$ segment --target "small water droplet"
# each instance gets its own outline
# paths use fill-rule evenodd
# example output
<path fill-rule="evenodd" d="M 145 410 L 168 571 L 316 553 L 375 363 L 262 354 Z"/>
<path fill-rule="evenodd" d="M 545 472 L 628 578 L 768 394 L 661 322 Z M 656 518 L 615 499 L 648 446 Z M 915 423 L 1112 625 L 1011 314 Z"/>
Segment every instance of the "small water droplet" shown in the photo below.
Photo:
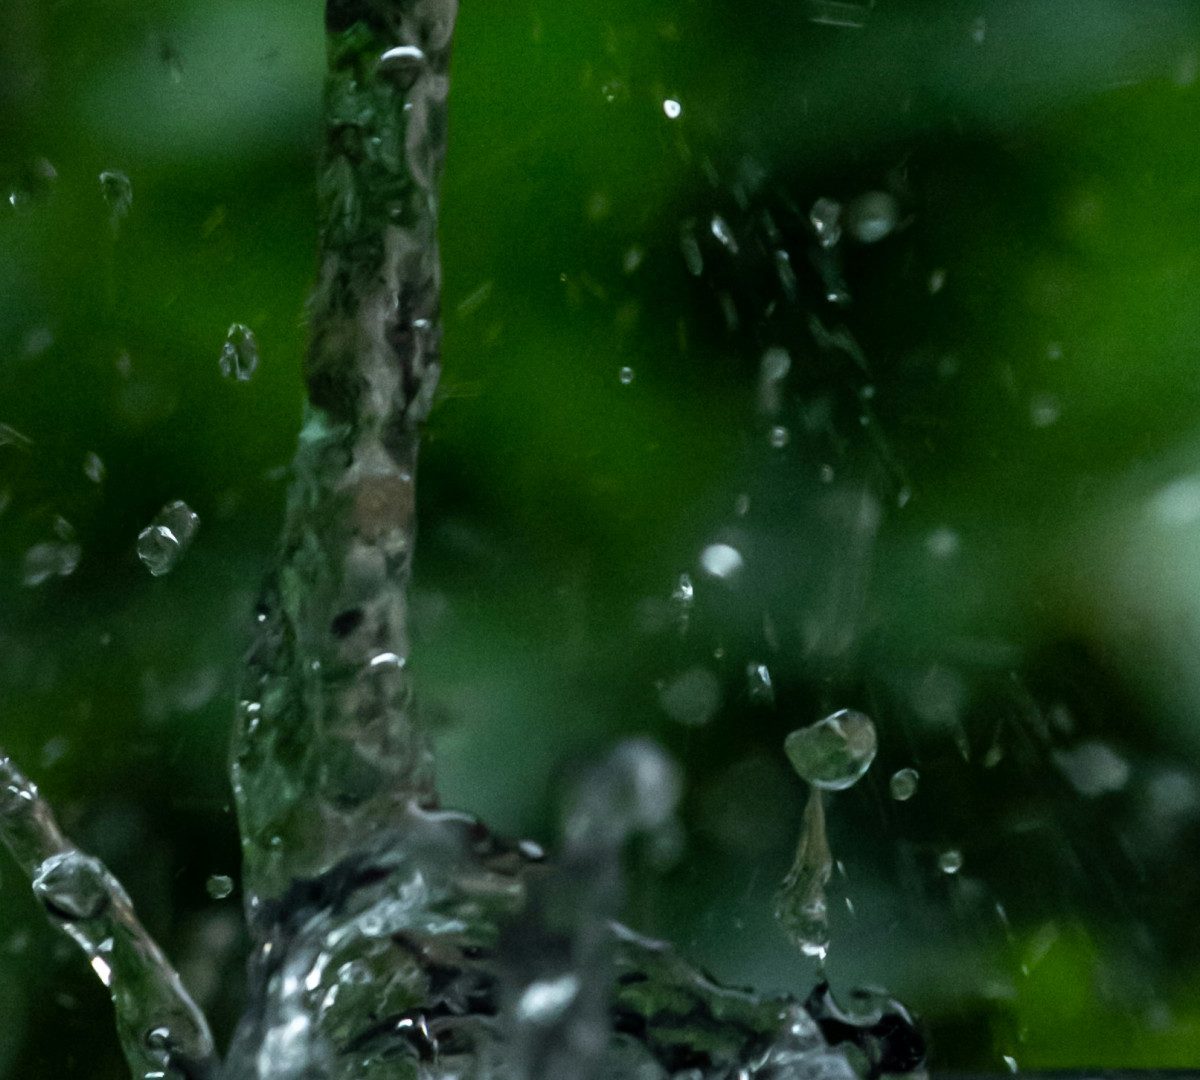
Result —
<path fill-rule="evenodd" d="M 1069 749 L 1056 749 L 1051 752 L 1051 759 L 1068 781 L 1082 796 L 1093 798 L 1123 790 L 1128 781 L 1131 771 L 1128 762 L 1117 754 L 1107 744 L 1089 740 Z"/>
<path fill-rule="evenodd" d="M 1030 418 L 1034 427 L 1043 428 L 1051 426 L 1059 419 L 1061 412 L 1060 402 L 1055 395 L 1048 393 L 1042 393 L 1034 396 L 1030 404 Z"/>
<path fill-rule="evenodd" d="M 223 376 L 241 381 L 247 381 L 254 375 L 259 363 L 258 345 L 255 335 L 245 324 L 235 323 L 230 326 L 219 357 L 219 367 Z"/>
<path fill-rule="evenodd" d="M 635 375 L 634 369 L 628 366 L 624 366 L 620 368 L 618 375 L 619 382 L 623 385 L 629 385 L 634 381 Z"/>
<path fill-rule="evenodd" d="M 717 543 L 707 546 L 700 554 L 700 565 L 706 573 L 713 577 L 725 580 L 732 578 L 740 572 L 744 565 L 744 558 L 737 549 L 726 543 Z"/>
<path fill-rule="evenodd" d="M 771 382 L 777 382 L 785 378 L 790 370 L 791 364 L 791 357 L 786 349 L 776 346 L 767 349 L 763 354 L 761 361 L 761 376 L 764 381 Z"/>
<path fill-rule="evenodd" d="M 83 471 L 85 476 L 94 483 L 99 484 L 104 481 L 106 474 L 106 468 L 102 459 L 94 452 L 89 452 L 84 456 Z"/>
<path fill-rule="evenodd" d="M 916 769 L 910 767 L 900 769 L 891 776 L 889 787 L 892 798 L 899 802 L 903 802 L 912 798 L 918 787 L 919 775 Z"/>
<path fill-rule="evenodd" d="M 662 106 L 665 116 L 669 119 L 674 120 L 680 118 L 682 111 L 682 105 L 677 99 L 668 98 L 663 101 Z"/>
<path fill-rule="evenodd" d="M 876 243 L 889 235 L 896 226 L 899 216 L 899 208 L 896 200 L 890 193 L 875 191 L 863 194 L 852 201 L 847 209 L 847 227 L 856 240 L 864 244 Z"/>
<path fill-rule="evenodd" d="M 374 671 L 396 671 L 403 670 L 406 665 L 405 658 L 393 652 L 387 651 L 372 656 L 368 666 Z"/>
<path fill-rule="evenodd" d="M 562 1016 L 579 994 L 581 987 L 579 978 L 571 973 L 556 978 L 536 981 L 527 987 L 518 1000 L 516 1010 L 518 1018 L 527 1023 L 543 1025 L 552 1024 Z"/>
<path fill-rule="evenodd" d="M 234 892 L 234 881 L 229 875 L 210 875 L 206 882 L 206 890 L 209 896 L 217 901 L 228 898 Z"/>
<path fill-rule="evenodd" d="M 961 543 L 959 536 L 954 530 L 946 527 L 936 529 L 926 538 L 926 548 L 933 557 L 940 559 L 949 559 L 958 553 Z"/>
<path fill-rule="evenodd" d="M 32 440 L 10 425 L 0 422 L 0 447 L 9 446 L 20 450 L 27 451 L 31 449 L 33 444 Z"/>
<path fill-rule="evenodd" d="M 777 449 L 782 449 L 786 447 L 790 440 L 790 434 L 789 429 L 785 426 L 779 425 L 775 425 L 771 427 L 769 434 L 769 442 L 772 448 Z"/>
<path fill-rule="evenodd" d="M 945 285 L 947 276 L 945 269 L 937 268 L 931 272 L 928 284 L 928 288 L 931 295 L 936 295 L 941 292 Z"/>
<path fill-rule="evenodd" d="M 67 577 L 75 571 L 81 559 L 82 549 L 79 544 L 71 541 L 61 540 L 36 544 L 25 553 L 23 564 L 22 581 L 26 587 L 36 587 L 55 577 Z"/>
<path fill-rule="evenodd" d="M 74 850 L 51 855 L 36 870 L 32 884 L 34 894 L 51 915 L 58 919 L 69 922 L 95 919 L 104 914 L 110 904 L 110 893 L 104 868 L 98 860 Z"/>
<path fill-rule="evenodd" d="M 103 171 L 98 178 L 102 195 L 109 208 L 114 225 L 129 213 L 133 201 L 132 186 L 128 177 L 122 171 Z"/>
<path fill-rule="evenodd" d="M 975 44 L 983 44 L 987 35 L 987 24 L 985 16 L 981 15 L 972 21 L 970 32 L 970 36 Z"/>
<path fill-rule="evenodd" d="M 785 740 L 785 751 L 797 773 L 810 784 L 826 790 L 843 790 L 855 784 L 868 770 L 876 755 L 877 739 L 874 725 L 866 715 L 854 709 L 842 709 L 811 725 L 792 732 Z"/>
<path fill-rule="evenodd" d="M 963 856 L 959 850 L 951 848 L 943 851 L 939 854 L 937 863 L 940 871 L 948 875 L 958 874 L 963 865 Z"/>
<path fill-rule="evenodd" d="M 137 544 L 137 555 L 153 576 L 162 576 L 174 569 L 191 544 L 199 525 L 199 517 L 181 499 L 165 505 L 149 526 L 139 533 Z"/>
<path fill-rule="evenodd" d="M 1018 1060 L 1013 1056 L 1007 1054 L 1002 1056 L 1005 1064 L 1009 1071 L 1014 1074 L 1019 1072 Z"/>
<path fill-rule="evenodd" d="M 831 248 L 839 242 L 842 234 L 841 218 L 842 214 L 841 204 L 831 198 L 823 197 L 816 200 L 811 208 L 809 219 L 821 248 Z"/>
<path fill-rule="evenodd" d="M 693 232 L 691 224 L 686 224 L 681 228 L 680 239 L 680 247 L 686 267 L 691 275 L 698 278 L 703 274 L 704 266 L 703 256 L 696 238 Z"/>
<path fill-rule="evenodd" d="M 419 47 L 412 45 L 401 45 L 389 49 L 380 56 L 379 63 L 381 71 L 391 74 L 406 74 L 415 73 L 426 61 L 426 55 Z"/>
<path fill-rule="evenodd" d="M 710 224 L 710 232 L 715 239 L 732 254 L 738 254 L 738 245 L 727 222 L 719 215 L 713 215 Z"/>
<path fill-rule="evenodd" d="M 713 718 L 721 704 L 721 686 L 717 676 L 704 667 L 694 667 L 680 674 L 667 683 L 659 692 L 659 703 L 663 710 L 676 722 L 689 726 L 702 726 Z"/>
<path fill-rule="evenodd" d="M 749 700 L 763 704 L 772 704 L 774 700 L 774 688 L 772 678 L 767 664 L 751 661 L 747 665 L 746 670 Z"/>

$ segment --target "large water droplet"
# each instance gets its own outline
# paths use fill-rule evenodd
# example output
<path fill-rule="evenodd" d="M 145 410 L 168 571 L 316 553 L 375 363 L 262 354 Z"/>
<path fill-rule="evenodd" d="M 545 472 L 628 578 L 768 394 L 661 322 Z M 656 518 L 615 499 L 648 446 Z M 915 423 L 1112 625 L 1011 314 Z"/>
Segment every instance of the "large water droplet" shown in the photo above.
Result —
<path fill-rule="evenodd" d="M 110 902 L 110 894 L 103 865 L 94 858 L 72 850 L 48 857 L 37 869 L 32 884 L 34 894 L 52 916 L 68 922 L 88 920 L 98 918 L 106 911 Z"/>
<path fill-rule="evenodd" d="M 702 567 L 710 576 L 722 579 L 729 579 L 736 575 L 744 566 L 744 560 L 740 552 L 729 544 L 721 543 L 716 543 L 705 547 L 700 556 L 700 563 Z"/>
<path fill-rule="evenodd" d="M 890 792 L 893 799 L 902 802 L 912 798 L 917 789 L 919 778 L 917 770 L 913 768 L 902 768 L 893 774 L 889 783 Z"/>
<path fill-rule="evenodd" d="M 155 518 L 153 522 L 138 535 L 137 555 L 153 576 L 162 576 L 174 569 L 190 545 L 199 526 L 199 517 L 181 499 L 166 505 Z"/>
<path fill-rule="evenodd" d="M 230 326 L 219 357 L 219 366 L 222 374 L 227 378 L 233 378 L 239 381 L 248 381 L 253 375 L 259 365 L 259 353 L 256 337 L 250 328 L 241 323 L 235 323 Z"/>
<path fill-rule="evenodd" d="M 843 709 L 812 725 L 793 731 L 785 741 L 785 752 L 799 776 L 815 786 L 827 790 L 840 790 L 850 787 L 864 775 L 875 758 L 878 745 L 874 725 L 866 715 L 856 710 Z"/>
<path fill-rule="evenodd" d="M 668 98 L 664 100 L 662 106 L 664 114 L 667 118 L 672 120 L 677 119 L 681 116 L 682 110 L 681 103 L 675 99 Z"/>
<path fill-rule="evenodd" d="M 877 242 L 889 235 L 896 226 L 899 216 L 899 209 L 895 198 L 888 193 L 875 191 L 866 193 L 853 200 L 847 210 L 847 225 L 853 237 L 861 243 L 868 244 Z"/>

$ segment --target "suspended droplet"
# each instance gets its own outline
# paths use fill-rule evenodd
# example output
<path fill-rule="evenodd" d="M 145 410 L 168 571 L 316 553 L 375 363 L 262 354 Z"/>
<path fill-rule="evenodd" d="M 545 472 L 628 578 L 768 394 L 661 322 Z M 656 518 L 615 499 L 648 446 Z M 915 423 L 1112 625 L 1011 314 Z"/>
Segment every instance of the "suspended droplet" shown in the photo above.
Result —
<path fill-rule="evenodd" d="M 945 285 L 947 276 L 945 269 L 937 268 L 931 272 L 928 285 L 929 291 L 931 295 L 936 295 L 941 292 Z"/>
<path fill-rule="evenodd" d="M 89 452 L 84 456 L 83 467 L 84 475 L 94 483 L 99 484 L 104 481 L 106 474 L 106 468 L 102 459 L 94 452 Z"/>
<path fill-rule="evenodd" d="M 1122 790 L 1128 781 L 1131 771 L 1129 764 L 1105 743 L 1091 741 L 1082 743 L 1070 749 L 1057 749 L 1051 752 L 1052 760 L 1070 783 L 1081 795 L 1092 798 Z"/>
<path fill-rule="evenodd" d="M 220 372 L 227 378 L 233 378 L 239 381 L 248 381 L 253 375 L 259 365 L 259 353 L 255 334 L 243 323 L 234 323 L 230 327 L 220 353 L 219 362 Z"/>
<path fill-rule="evenodd" d="M 676 99 L 669 98 L 664 100 L 662 106 L 665 116 L 669 119 L 674 120 L 680 118 L 682 111 L 682 104 Z"/>
<path fill-rule="evenodd" d="M 930 555 L 939 559 L 949 559 L 957 554 L 961 545 L 960 536 L 953 530 L 946 527 L 936 529 L 926 538 L 926 547 Z"/>
<path fill-rule="evenodd" d="M 426 62 L 426 55 L 419 47 L 412 45 L 400 45 L 387 50 L 380 56 L 379 63 L 381 72 L 392 74 L 415 74 Z"/>
<path fill-rule="evenodd" d="M 37 869 L 32 884 L 34 894 L 51 915 L 61 920 L 70 922 L 94 919 L 104 914 L 110 904 L 110 893 L 103 865 L 96 859 L 73 850 L 49 856 Z"/>
<path fill-rule="evenodd" d="M 174 569 L 189 547 L 199 526 L 199 517 L 181 499 L 165 505 L 149 526 L 139 533 L 137 544 L 137 555 L 153 576 L 162 576 Z"/>
<path fill-rule="evenodd" d="M 772 704 L 774 700 L 774 687 L 770 671 L 766 664 L 753 661 L 747 664 L 746 671 L 749 700 L 763 704 Z"/>
<path fill-rule="evenodd" d="M 33 545 L 24 556 L 22 580 L 26 587 L 35 587 L 40 585 L 54 577 L 67 577 L 75 571 L 81 559 L 82 549 L 80 545 L 72 541 L 51 541 Z"/>
<path fill-rule="evenodd" d="M 102 195 L 109 208 L 114 224 L 128 214 L 133 200 L 131 181 L 124 173 L 117 171 L 105 171 L 100 174 L 99 179 Z"/>
<path fill-rule="evenodd" d="M 1030 404 L 1030 418 L 1034 427 L 1043 428 L 1051 426 L 1058 420 L 1061 413 L 1061 406 L 1059 400 L 1054 394 L 1048 393 L 1035 395 Z"/>
<path fill-rule="evenodd" d="M 673 678 L 659 692 L 659 703 L 662 708 L 673 720 L 688 726 L 700 726 L 710 721 L 720 707 L 722 696 L 720 682 L 715 674 L 703 667 L 694 667 Z"/>
<path fill-rule="evenodd" d="M 901 769 L 893 774 L 889 782 L 889 787 L 892 798 L 900 802 L 906 801 L 913 797 L 917 789 L 919 777 L 917 770 L 910 767 Z"/>
<path fill-rule="evenodd" d="M 680 239 L 680 248 L 688 271 L 695 277 L 699 277 L 703 274 L 704 264 L 703 256 L 696 238 L 693 232 L 691 224 L 686 224 L 681 228 Z"/>
<path fill-rule="evenodd" d="M 821 197 L 814 203 L 810 212 L 809 219 L 821 248 L 831 248 L 838 243 L 842 234 L 841 218 L 842 210 L 841 204 L 831 198 Z"/>
<path fill-rule="evenodd" d="M 727 222 L 719 215 L 714 215 L 710 223 L 710 232 L 715 239 L 732 254 L 738 254 L 738 245 Z"/>
<path fill-rule="evenodd" d="M 791 357 L 786 349 L 776 346 L 767 349 L 763 354 L 761 361 L 761 378 L 767 382 L 777 382 L 785 378 L 791 368 Z"/>
<path fill-rule="evenodd" d="M 863 194 L 852 201 L 847 209 L 847 225 L 851 233 L 860 243 L 869 244 L 878 242 L 890 234 L 898 223 L 899 211 L 896 199 L 888 193 L 876 191 Z"/>
<path fill-rule="evenodd" d="M 877 739 L 873 722 L 864 714 L 854 709 L 842 709 L 810 726 L 793 731 L 785 740 L 785 752 L 798 774 L 809 783 L 826 790 L 842 790 L 855 784 L 867 771 L 876 756 Z"/>
<path fill-rule="evenodd" d="M 634 369 L 628 366 L 624 366 L 620 368 L 618 375 L 619 382 L 623 385 L 629 385 L 634 381 L 635 375 Z"/>
<path fill-rule="evenodd" d="M 744 565 L 744 560 L 740 552 L 729 544 L 721 543 L 715 543 L 705 548 L 702 552 L 700 558 L 700 563 L 705 572 L 713 577 L 721 579 L 728 579 L 740 572 Z"/>
<path fill-rule="evenodd" d="M 939 870 L 948 875 L 953 875 L 958 873 L 961 869 L 963 865 L 963 857 L 960 851 L 951 847 L 941 852 L 938 857 L 938 866 Z"/>
<path fill-rule="evenodd" d="M 579 978 L 571 973 L 556 978 L 537 981 L 528 986 L 521 995 L 516 1006 L 517 1017 L 524 1022 L 541 1025 L 552 1024 L 562 1016 L 579 994 L 581 987 Z"/>
<path fill-rule="evenodd" d="M 970 30 L 970 36 L 975 44 L 983 44 L 987 35 L 987 23 L 984 16 L 980 14 L 972 23 Z"/>
<path fill-rule="evenodd" d="M 788 427 L 781 425 L 773 425 L 769 432 L 769 442 L 772 448 L 777 449 L 782 449 L 786 447 L 790 440 L 790 433 Z"/>
<path fill-rule="evenodd" d="M 228 898 L 234 892 L 234 883 L 232 877 L 225 875 L 212 875 L 207 878 L 206 885 L 206 891 L 211 898 L 219 900 Z"/>

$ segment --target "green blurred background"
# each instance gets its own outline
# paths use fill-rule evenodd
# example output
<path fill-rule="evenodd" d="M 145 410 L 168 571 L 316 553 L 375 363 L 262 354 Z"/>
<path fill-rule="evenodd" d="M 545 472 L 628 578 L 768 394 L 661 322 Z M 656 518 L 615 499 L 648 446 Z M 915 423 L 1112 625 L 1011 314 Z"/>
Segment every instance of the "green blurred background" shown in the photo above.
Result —
<path fill-rule="evenodd" d="M 862 783 L 830 799 L 834 988 L 883 984 L 922 1014 L 942 1068 L 1195 1065 L 1200 1029 L 1200 12 L 1196 2 L 1049 0 L 727 4 L 708 0 L 464 0 L 456 52 L 444 208 L 445 376 L 423 454 L 415 664 L 447 799 L 506 829 L 552 842 L 566 776 L 622 733 L 649 733 L 669 747 L 687 775 L 681 827 L 630 854 L 629 921 L 675 940 L 726 981 L 806 994 L 816 975 L 772 922 L 772 896 L 789 863 L 805 794 L 780 750 L 786 732 L 846 705 L 875 717 L 881 753 Z M 40 783 L 75 838 L 108 860 L 224 1035 L 236 1017 L 242 969 L 237 897 L 210 899 L 208 876 L 237 873 L 237 843 L 224 767 L 234 690 L 255 591 L 271 557 L 300 410 L 304 306 L 315 263 L 314 180 L 324 43 L 319 0 L 9 0 L 0 7 L 0 530 L 0 740 Z M 69 945 L 45 926 L 15 868 L 0 862 L 0 1077 L 122 1077 L 107 1001 Z M 886 238 L 820 249 L 807 218 L 818 197 L 849 205 L 867 192 L 889 192 L 898 211 Z M 171 575 L 153 580 L 133 554 L 136 534 L 171 499 L 186 499 L 203 521 L 194 547 Z M 252 326 L 263 362 L 249 383 L 222 380 L 217 358 L 231 322 Z M 26 552 L 43 543 L 80 544 L 76 571 L 26 586 Z M 714 541 L 737 547 L 746 565 L 728 581 L 704 575 L 697 558 Z M 113 216 L 97 179 L 107 169 L 130 177 L 129 213 Z M 887 778 L 902 766 L 921 772 L 911 801 L 892 800 Z M 766 386 L 760 360 L 773 347 L 791 356 L 786 378 Z M 671 594 L 684 572 L 696 583 L 686 627 Z M 760 663 L 770 670 L 772 694 L 746 677 Z M 961 872 L 938 870 L 946 851 L 962 853 Z"/>

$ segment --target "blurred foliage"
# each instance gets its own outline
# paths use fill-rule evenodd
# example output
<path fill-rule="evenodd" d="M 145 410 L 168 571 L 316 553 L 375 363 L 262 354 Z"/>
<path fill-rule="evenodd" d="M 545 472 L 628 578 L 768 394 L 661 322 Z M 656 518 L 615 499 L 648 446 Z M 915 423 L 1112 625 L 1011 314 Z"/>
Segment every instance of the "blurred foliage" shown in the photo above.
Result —
<path fill-rule="evenodd" d="M 1192 1064 L 1200 1033 L 1200 774 L 1200 574 L 1200 310 L 1198 306 L 1200 15 L 1188 1 L 876 2 L 857 28 L 813 20 L 861 5 L 788 2 L 463 0 L 444 203 L 445 374 L 422 465 L 416 657 L 447 798 L 510 830 L 553 840 L 559 794 L 574 764 L 623 732 L 651 732 L 677 755 L 689 777 L 682 833 L 631 855 L 630 921 L 674 939 L 725 979 L 805 993 L 815 974 L 770 921 L 771 896 L 786 869 L 805 796 L 780 750 L 785 733 L 837 706 L 865 708 L 877 721 L 881 755 L 864 781 L 829 805 L 837 906 L 829 971 L 836 987 L 882 982 L 924 1015 L 943 1068 Z M 76 838 L 108 860 L 224 1032 L 237 1012 L 241 959 L 235 900 L 210 900 L 204 881 L 238 865 L 224 766 L 235 676 L 256 588 L 271 555 L 300 408 L 305 301 L 314 268 L 313 179 L 323 44 L 318 0 L 10 0 L 0 8 L 0 435 L 0 739 L 40 782 Z M 0 868 L 0 1077 L 123 1075 L 102 991 L 42 923 L 15 872 Z M 818 196 L 846 202 L 875 189 L 897 198 L 901 220 L 881 243 L 840 245 L 849 305 L 829 305 L 807 213 Z M 164 503 L 180 497 L 201 515 L 199 538 L 176 572 L 153 580 L 134 557 L 135 536 Z M 83 547 L 78 570 L 32 589 L 22 584 L 25 552 L 65 530 Z M 662 708 L 663 692 L 696 668 L 717 692 L 702 726 L 681 726 Z M 217 355 L 231 322 L 252 326 L 263 360 L 252 382 L 223 381 Z M 1099 742 L 1128 768 L 1090 797 L 1070 754 Z M 773 345 L 792 355 L 777 414 L 761 412 L 759 359 Z M 714 539 L 737 545 L 748 565 L 733 582 L 703 579 L 696 557 Z M 134 196 L 124 217 L 105 205 L 98 176 L 126 173 Z M 914 799 L 891 801 L 886 779 L 904 765 L 921 771 Z M 697 580 L 686 634 L 669 596 L 683 572 Z M 774 703 L 746 686 L 750 662 L 770 667 Z M 787 249 L 798 283 L 789 296 L 773 256 Z M 940 874 L 936 858 L 949 847 L 963 852 L 961 873 Z M 716 214 L 736 238 L 736 254 L 714 234 Z M 99 484 L 82 469 L 89 452 L 105 464 Z"/>

